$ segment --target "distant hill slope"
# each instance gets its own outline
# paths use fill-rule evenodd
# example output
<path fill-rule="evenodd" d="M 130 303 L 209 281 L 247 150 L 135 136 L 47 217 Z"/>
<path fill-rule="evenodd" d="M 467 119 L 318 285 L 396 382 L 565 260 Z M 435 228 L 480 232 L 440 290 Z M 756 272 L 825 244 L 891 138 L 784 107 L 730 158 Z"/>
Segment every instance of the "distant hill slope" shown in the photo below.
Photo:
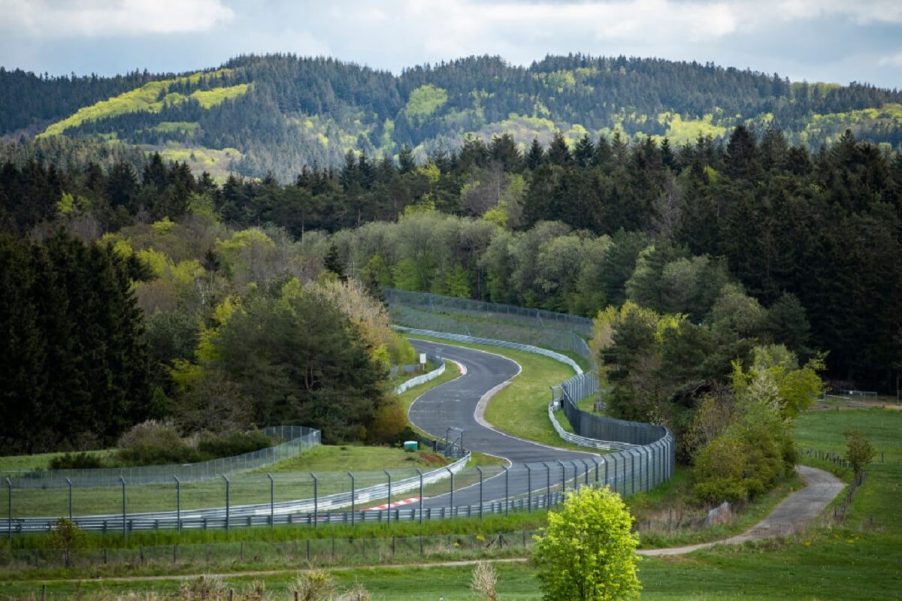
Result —
<path fill-rule="evenodd" d="M 667 136 L 674 145 L 694 140 L 700 135 L 722 136 L 738 123 L 751 124 L 760 131 L 772 125 L 782 128 L 791 142 L 803 142 L 815 147 L 837 138 L 847 128 L 863 139 L 896 147 L 902 144 L 902 93 L 870 86 L 794 83 L 780 77 L 705 64 L 627 58 L 549 57 L 526 68 L 513 66 L 496 57 L 471 57 L 438 65 L 413 67 L 399 76 L 331 59 L 271 55 L 237 57 L 216 70 L 178 75 L 132 74 L 115 78 L 41 78 L 23 72 L 0 70 L 0 135 L 31 131 L 46 139 L 58 135 L 112 140 L 163 151 L 164 156 L 190 161 L 194 168 L 261 176 L 271 171 L 278 179 L 291 180 L 304 164 L 337 165 L 349 150 L 392 155 L 407 145 L 421 155 L 457 147 L 466 134 L 488 137 L 505 131 L 525 146 L 535 137 L 546 144 L 557 129 L 571 139 L 620 132 L 629 136 Z"/>

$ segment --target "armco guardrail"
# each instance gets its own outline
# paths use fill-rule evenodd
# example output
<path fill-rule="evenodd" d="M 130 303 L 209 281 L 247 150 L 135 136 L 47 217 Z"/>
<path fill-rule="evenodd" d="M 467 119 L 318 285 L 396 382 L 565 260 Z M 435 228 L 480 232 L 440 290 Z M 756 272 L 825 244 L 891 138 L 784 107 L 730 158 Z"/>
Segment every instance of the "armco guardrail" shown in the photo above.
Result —
<path fill-rule="evenodd" d="M 444 361 L 437 357 L 429 357 L 430 361 L 439 363 L 439 367 L 424 374 L 409 379 L 397 386 L 395 389 L 395 394 L 401 394 L 412 388 L 433 380 L 445 373 L 445 366 Z"/>
<path fill-rule="evenodd" d="M 586 374 L 574 361 L 565 355 L 530 345 L 441 332 L 395 326 L 398 330 L 418 335 L 435 337 L 454 341 L 511 348 L 546 356 L 568 365 L 578 373 L 557 387 L 548 409 L 548 416 L 557 433 L 563 440 L 589 448 L 618 451 L 605 457 L 615 461 L 619 459 L 625 463 L 633 457 L 633 453 L 651 453 L 655 455 L 654 463 L 662 465 L 661 479 L 656 481 L 654 486 L 668 480 L 672 475 L 675 464 L 675 441 L 672 433 L 665 427 L 645 423 L 614 419 L 585 412 L 576 407 L 577 400 L 598 392 L 599 386 L 597 375 L 593 373 Z M 563 408 L 575 432 L 567 432 L 555 417 L 555 408 Z"/>

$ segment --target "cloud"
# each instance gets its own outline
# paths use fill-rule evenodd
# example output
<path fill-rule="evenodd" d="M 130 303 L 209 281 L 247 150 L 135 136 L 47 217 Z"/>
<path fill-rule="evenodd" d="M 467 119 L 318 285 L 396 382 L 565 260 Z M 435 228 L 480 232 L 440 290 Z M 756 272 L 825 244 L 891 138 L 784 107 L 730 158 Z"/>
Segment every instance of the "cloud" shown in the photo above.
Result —
<path fill-rule="evenodd" d="M 878 61 L 879 65 L 895 67 L 902 67 L 902 52 L 900 52 L 895 54 L 881 57 Z"/>
<path fill-rule="evenodd" d="M 234 12 L 219 0 L 74 0 L 70 2 L 56 2 L 52 0 L 34 0 L 26 2 L 14 0 L 0 0 L 0 11 L 4 16 L 3 30 L 16 32 L 20 35 L 24 32 L 35 38 L 117 37 L 152 34 L 168 34 L 191 33 L 208 31 L 220 24 L 230 21 L 234 16 Z"/>

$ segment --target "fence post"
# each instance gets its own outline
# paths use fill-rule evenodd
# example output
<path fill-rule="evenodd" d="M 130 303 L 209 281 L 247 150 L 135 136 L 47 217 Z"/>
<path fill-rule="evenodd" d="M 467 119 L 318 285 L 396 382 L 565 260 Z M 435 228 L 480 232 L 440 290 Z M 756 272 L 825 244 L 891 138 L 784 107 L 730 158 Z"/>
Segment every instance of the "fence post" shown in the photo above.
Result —
<path fill-rule="evenodd" d="M 546 487 L 545 504 L 546 510 L 550 505 L 551 484 L 550 471 L 550 467 L 546 462 L 542 462 L 546 469 Z"/>
<path fill-rule="evenodd" d="M 581 460 L 579 461 L 583 464 L 584 470 L 584 485 L 588 485 L 589 483 L 589 468 L 588 464 L 585 460 Z"/>
<path fill-rule="evenodd" d="M 382 471 L 386 474 L 388 482 L 387 497 L 387 523 L 390 524 L 391 522 L 391 498 L 392 494 L 391 487 L 391 474 L 385 469 Z"/>
<path fill-rule="evenodd" d="M 355 513 L 356 509 L 355 500 L 356 493 L 355 478 L 352 472 L 348 471 L 347 473 L 351 481 L 351 523 L 352 527 L 355 526 L 355 520 L 356 518 Z"/>
<path fill-rule="evenodd" d="M 531 512 L 532 508 L 532 487 L 531 466 L 526 462 L 525 466 L 527 470 L 527 495 L 528 505 L 527 510 Z"/>
<path fill-rule="evenodd" d="M 561 477 L 562 491 L 562 495 L 566 493 L 566 468 L 565 464 L 562 460 L 558 460 L 558 463 L 561 468 Z"/>
<path fill-rule="evenodd" d="M 313 527 L 316 528 L 318 519 L 318 480 L 314 473 L 309 473 L 313 481 L 314 493 L 314 502 L 313 523 Z"/>
<path fill-rule="evenodd" d="M 476 466 L 476 470 L 478 471 L 479 475 L 479 518 L 482 519 L 483 515 L 483 472 L 481 466 Z"/>
<path fill-rule="evenodd" d="M 450 487 L 449 500 L 449 517 L 453 517 L 453 509 L 454 479 L 454 475 L 453 471 L 449 468 L 445 467 L 444 469 L 449 472 L 450 478 L 450 482 L 449 489 Z"/>
<path fill-rule="evenodd" d="M 423 520 L 423 492 L 424 488 L 423 479 L 423 475 L 422 471 L 418 468 L 415 469 L 419 477 L 419 490 L 418 503 L 419 519 L 419 523 L 422 524 Z"/>
<path fill-rule="evenodd" d="M 620 452 L 610 455 L 614 462 L 614 484 L 613 488 L 614 492 L 617 492 L 618 467 L 618 462 L 617 457 Z M 606 467 L 606 473 L 607 471 L 607 465 Z M 607 475 L 606 478 L 607 480 Z"/>
<path fill-rule="evenodd" d="M 122 527 L 123 537 L 127 540 L 127 523 L 126 519 L 127 511 L 127 505 L 126 482 L 124 476 L 118 476 L 121 484 L 122 496 Z"/>
<path fill-rule="evenodd" d="M 270 524 L 271 528 L 274 527 L 274 479 L 271 473 L 267 472 L 269 473 L 266 474 L 270 482 Z"/>
<path fill-rule="evenodd" d="M 225 474 L 221 474 L 221 476 L 225 482 L 225 507 L 226 511 L 225 520 L 225 528 L 227 532 L 229 530 L 230 514 L 230 480 Z"/>
<path fill-rule="evenodd" d="M 10 544 L 11 549 L 12 535 L 12 483 L 10 478 L 6 476 L 5 480 L 7 485 L 8 491 L 8 537 Z"/>
<path fill-rule="evenodd" d="M 177 532 L 181 534 L 181 520 L 180 487 L 180 479 L 176 475 L 172 475 L 173 478 L 176 484 L 176 506 L 177 528 Z"/>
<path fill-rule="evenodd" d="M 509 466 L 504 466 L 505 478 L 505 510 L 504 512 L 506 516 L 509 515 L 509 503 L 510 505 L 509 496 Z"/>
<path fill-rule="evenodd" d="M 67 502 L 68 510 L 68 519 L 71 521 L 73 517 L 72 496 L 72 484 L 71 479 L 67 477 L 65 480 L 67 484 L 68 494 Z"/>

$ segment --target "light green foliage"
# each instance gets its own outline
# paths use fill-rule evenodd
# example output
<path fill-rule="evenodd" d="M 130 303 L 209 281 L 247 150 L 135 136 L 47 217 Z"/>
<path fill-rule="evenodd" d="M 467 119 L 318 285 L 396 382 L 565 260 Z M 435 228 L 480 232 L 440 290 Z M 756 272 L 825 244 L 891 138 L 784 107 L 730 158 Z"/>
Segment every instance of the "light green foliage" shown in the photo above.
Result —
<path fill-rule="evenodd" d="M 199 126 L 199 123 L 195 122 L 172 122 L 164 121 L 150 128 L 151 131 L 162 133 L 174 133 L 193 134 Z"/>
<path fill-rule="evenodd" d="M 432 114 L 447 102 L 448 98 L 447 92 L 442 88 L 429 84 L 425 84 L 413 90 L 410 94 L 405 110 L 408 116 L 415 117 L 427 117 Z"/>
<path fill-rule="evenodd" d="M 753 367 L 744 372 L 738 362 L 734 363 L 733 384 L 734 392 L 738 395 L 742 395 L 749 389 L 756 386 L 760 389 L 762 382 L 771 382 L 775 390 L 777 408 L 785 420 L 792 420 L 801 412 L 810 407 L 814 400 L 823 394 L 823 383 L 818 373 L 824 369 L 823 359 L 815 358 L 799 369 L 797 357 L 783 345 L 756 346 L 753 350 Z"/>
<path fill-rule="evenodd" d="M 723 287 L 711 310 L 709 320 L 714 330 L 732 332 L 740 336 L 749 336 L 759 332 L 766 317 L 766 311 L 757 300 L 747 295 L 740 285 L 731 283 Z"/>
<path fill-rule="evenodd" d="M 80 109 L 72 115 L 51 125 L 37 137 L 48 137 L 62 134 L 66 129 L 79 126 L 84 123 L 125 114 L 145 111 L 152 112 L 160 112 L 166 104 L 174 104 L 185 102 L 189 97 L 195 99 L 205 108 L 210 108 L 227 100 L 246 94 L 250 84 L 241 84 L 209 90 L 198 90 L 187 96 L 175 93 L 166 93 L 173 84 L 190 82 L 195 83 L 203 77 L 213 78 L 230 73 L 230 69 L 223 69 L 212 73 L 196 73 L 189 76 L 150 82 L 138 88 Z M 164 93 L 163 100 L 159 98 Z"/>
<path fill-rule="evenodd" d="M 836 143 L 846 130 L 873 129 L 877 131 L 894 129 L 902 126 L 902 104 L 889 103 L 879 107 L 875 107 L 845 112 L 813 115 L 798 136 L 799 140 L 806 143 L 818 141 L 829 144 Z"/>
<path fill-rule="evenodd" d="M 57 212 L 63 216 L 67 216 L 81 213 L 91 209 L 91 201 L 81 196 L 76 196 L 67 192 L 63 192 L 59 200 L 56 205 Z"/>
<path fill-rule="evenodd" d="M 250 85 L 245 83 L 232 86 L 210 89 L 212 90 L 199 90 L 190 94 L 189 98 L 196 100 L 203 108 L 208 109 L 218 105 L 224 102 L 244 95 L 248 92 Z"/>
<path fill-rule="evenodd" d="M 821 383 L 817 373 L 820 363 L 810 364 L 800 369 L 795 356 L 781 345 L 755 347 L 752 354 L 752 365 L 745 371 L 738 361 L 734 362 L 733 393 L 736 408 L 732 420 L 723 433 L 698 452 L 693 473 L 695 481 L 694 489 L 697 496 L 706 502 L 742 501 L 765 492 L 790 471 L 795 459 L 795 452 L 790 436 L 792 419 L 812 402 L 821 389 Z M 697 414 L 697 420 L 705 417 Z"/>
<path fill-rule="evenodd" d="M 455 265 L 446 273 L 441 291 L 436 291 L 443 294 L 463 298 L 469 298 L 470 292 L 466 272 L 463 267 L 458 264 Z"/>
<path fill-rule="evenodd" d="M 619 495 L 607 488 L 601 489 L 585 487 L 568 496 L 561 511 L 550 513 L 544 534 L 536 540 L 534 558 L 541 590 L 546 601 L 608 601 L 637 598 L 641 587 L 636 573 L 638 536 L 631 532 L 632 518 Z"/>
<path fill-rule="evenodd" d="M 700 136 L 718 138 L 723 137 L 727 132 L 727 127 L 713 123 L 713 114 L 707 114 L 701 119 L 683 119 L 681 115 L 670 113 L 663 113 L 658 116 L 659 122 L 668 126 L 666 137 L 675 145 L 694 143 Z"/>
<path fill-rule="evenodd" d="M 864 468 L 874 459 L 876 452 L 871 444 L 860 431 L 854 430 L 850 430 L 845 433 L 847 444 L 847 450 L 846 455 L 847 459 L 851 465 L 856 478 L 860 482 Z"/>
<path fill-rule="evenodd" d="M 243 155 L 238 149 L 232 148 L 216 149 L 197 146 L 186 148 L 180 145 L 168 145 L 159 149 L 161 157 L 166 161 L 187 163 L 194 173 L 205 171 L 209 172 L 215 181 L 222 184 L 233 170 L 233 165 L 242 159 Z"/>

